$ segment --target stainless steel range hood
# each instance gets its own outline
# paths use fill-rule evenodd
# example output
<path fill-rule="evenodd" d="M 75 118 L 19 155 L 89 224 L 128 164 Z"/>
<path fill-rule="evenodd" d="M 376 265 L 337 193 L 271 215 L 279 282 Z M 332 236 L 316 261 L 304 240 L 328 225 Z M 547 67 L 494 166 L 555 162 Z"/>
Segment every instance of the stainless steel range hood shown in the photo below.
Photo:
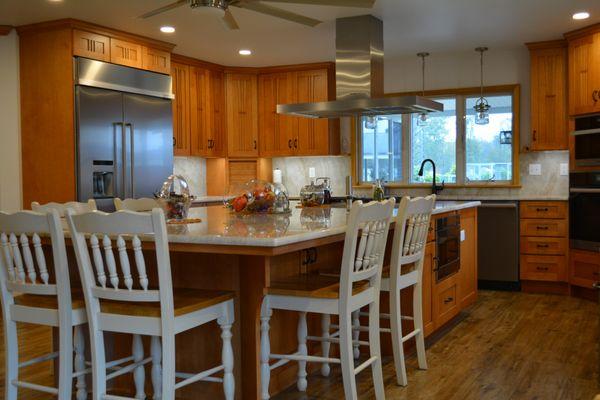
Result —
<path fill-rule="evenodd" d="M 443 104 L 420 96 L 383 97 L 383 22 L 370 14 L 356 17 L 340 18 L 336 20 L 336 94 L 337 100 L 333 101 L 277 105 L 277 113 L 282 114 L 314 118 L 332 118 L 362 115 L 368 116 L 398 114 L 407 114 L 427 112 L 443 111 Z"/>

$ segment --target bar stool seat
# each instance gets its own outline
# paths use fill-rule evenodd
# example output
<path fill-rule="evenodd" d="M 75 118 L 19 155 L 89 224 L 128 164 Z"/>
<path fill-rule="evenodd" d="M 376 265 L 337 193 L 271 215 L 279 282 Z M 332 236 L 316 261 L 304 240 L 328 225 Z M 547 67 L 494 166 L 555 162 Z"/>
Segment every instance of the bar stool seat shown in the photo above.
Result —
<path fill-rule="evenodd" d="M 282 280 L 271 282 L 271 287 L 268 288 L 266 294 L 273 295 L 290 296 L 314 298 L 333 299 L 338 299 L 340 287 L 339 278 L 324 276 L 316 273 L 313 273 Z M 369 288 L 369 283 L 365 281 L 354 282 L 352 295 L 356 295 Z"/>
<path fill-rule="evenodd" d="M 31 294 L 22 294 L 14 297 L 15 304 L 20 306 L 59 310 L 58 301 L 57 297 Z M 85 312 L 85 302 L 83 292 L 72 291 L 71 299 L 72 309 Z"/>
<path fill-rule="evenodd" d="M 208 308 L 214 305 L 234 299 L 235 295 L 233 292 L 190 289 L 176 289 L 173 294 L 174 302 L 174 313 L 175 317 L 182 316 L 190 313 Z M 135 303 L 123 301 L 107 300 L 102 300 L 100 303 L 101 312 L 113 314 L 159 318 L 161 314 L 160 303 L 147 303 L 141 302 Z"/>

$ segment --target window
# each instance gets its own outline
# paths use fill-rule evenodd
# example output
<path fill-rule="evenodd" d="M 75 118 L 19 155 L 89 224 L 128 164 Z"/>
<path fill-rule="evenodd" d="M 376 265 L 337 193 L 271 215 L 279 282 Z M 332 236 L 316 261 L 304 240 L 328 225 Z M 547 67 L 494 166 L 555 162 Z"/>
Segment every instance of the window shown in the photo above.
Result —
<path fill-rule="evenodd" d="M 357 148 L 357 170 L 360 183 L 370 184 L 379 178 L 391 184 L 404 185 L 423 185 L 433 182 L 433 170 L 429 164 L 425 164 L 423 176 L 418 175 L 422 161 L 430 158 L 436 163 L 436 181 L 458 186 L 479 185 L 509 185 L 518 184 L 518 176 L 513 161 L 514 155 L 518 150 L 518 113 L 513 108 L 519 104 L 519 85 L 511 85 L 491 88 L 483 92 L 491 107 L 489 125 L 475 125 L 474 105 L 479 96 L 479 88 L 434 92 L 429 97 L 444 104 L 444 112 L 430 113 L 425 124 L 419 123 L 419 115 L 398 115 L 371 117 L 362 117 L 360 125 L 359 142 Z"/>
<path fill-rule="evenodd" d="M 419 125 L 419 114 L 411 115 L 411 182 L 433 182 L 433 172 L 431 168 L 425 169 L 422 178 L 418 174 L 422 160 L 431 159 L 436 163 L 436 181 L 456 182 L 456 140 L 457 136 L 456 119 L 456 98 L 436 98 L 436 100 L 444 105 L 444 111 L 429 115 L 425 124 Z"/>

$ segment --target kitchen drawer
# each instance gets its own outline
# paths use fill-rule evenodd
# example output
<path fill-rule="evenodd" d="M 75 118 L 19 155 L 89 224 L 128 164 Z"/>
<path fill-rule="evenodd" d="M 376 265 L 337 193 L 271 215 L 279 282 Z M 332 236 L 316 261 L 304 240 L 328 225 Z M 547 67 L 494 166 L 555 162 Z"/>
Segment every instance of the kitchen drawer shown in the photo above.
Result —
<path fill-rule="evenodd" d="M 556 282 L 567 281 L 567 263 L 566 256 L 536 255 L 521 255 L 520 260 L 520 276 L 522 280 L 549 281 Z"/>
<path fill-rule="evenodd" d="M 521 236 L 533 236 L 556 237 L 567 237 L 568 230 L 567 221 L 558 219 L 520 219 L 520 232 Z"/>
<path fill-rule="evenodd" d="M 433 307 L 435 326 L 437 329 L 454 317 L 459 311 L 457 295 L 458 296 L 456 275 L 438 283 L 434 283 L 434 302 Z"/>
<path fill-rule="evenodd" d="M 552 202 L 531 202 L 525 201 L 520 203 L 520 218 L 534 218 L 563 219 L 567 218 L 568 211 L 567 202 L 556 201 Z"/>
<path fill-rule="evenodd" d="M 570 256 L 570 277 L 569 281 L 573 285 L 591 288 L 594 282 L 600 281 L 600 253 L 591 252 L 576 250 L 572 250 Z"/>
<path fill-rule="evenodd" d="M 520 239 L 520 252 L 523 254 L 558 255 L 563 255 L 567 254 L 568 246 L 568 238 L 540 237 L 532 237 L 522 236 Z"/>

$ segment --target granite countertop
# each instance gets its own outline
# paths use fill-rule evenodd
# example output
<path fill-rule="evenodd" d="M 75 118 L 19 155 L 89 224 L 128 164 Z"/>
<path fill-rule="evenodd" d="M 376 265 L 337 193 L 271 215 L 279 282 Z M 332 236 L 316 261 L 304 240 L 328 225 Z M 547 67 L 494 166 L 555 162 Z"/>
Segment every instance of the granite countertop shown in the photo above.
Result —
<path fill-rule="evenodd" d="M 347 218 L 347 211 L 345 207 L 318 208 L 297 208 L 297 202 L 292 202 L 290 214 L 272 215 L 259 214 L 253 215 L 235 215 L 221 205 L 202 207 L 194 207 L 190 209 L 189 218 L 200 218 L 203 222 L 184 225 L 168 225 L 168 234 L 170 243 L 204 244 L 246 246 L 276 247 L 345 233 Z M 432 214 L 440 214 L 480 206 L 480 201 L 438 201 Z"/>

